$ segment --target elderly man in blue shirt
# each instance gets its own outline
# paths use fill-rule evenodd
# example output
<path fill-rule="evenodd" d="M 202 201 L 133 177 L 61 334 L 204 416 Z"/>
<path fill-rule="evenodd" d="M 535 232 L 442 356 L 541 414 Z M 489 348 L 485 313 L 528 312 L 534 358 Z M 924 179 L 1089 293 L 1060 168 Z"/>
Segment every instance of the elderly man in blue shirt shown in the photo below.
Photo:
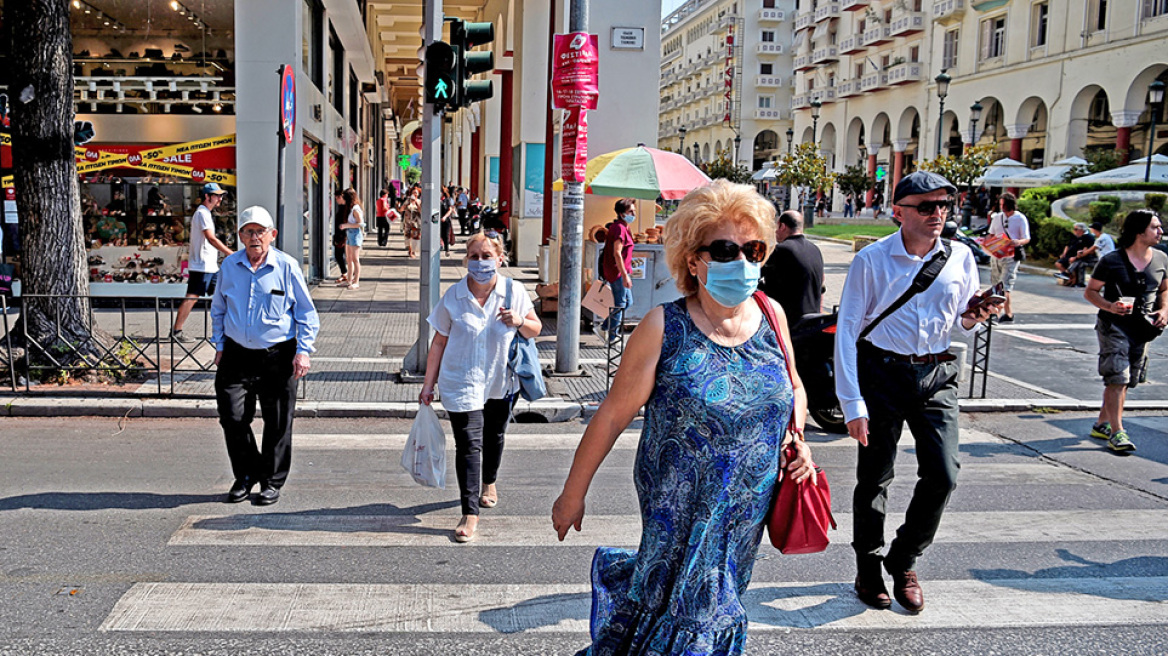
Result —
<path fill-rule="evenodd" d="M 218 411 L 235 479 L 226 500 L 235 504 L 248 498 L 254 485 L 261 485 L 256 505 L 276 504 L 290 469 L 292 427 L 298 379 L 308 373 L 314 341 L 319 330 L 319 319 L 298 262 L 272 246 L 277 234 L 271 215 L 261 206 L 251 206 L 239 214 L 239 237 L 244 249 L 224 258 L 211 307 L 213 345 L 217 348 L 215 385 Z M 264 426 L 261 452 L 251 427 L 258 399 Z"/>

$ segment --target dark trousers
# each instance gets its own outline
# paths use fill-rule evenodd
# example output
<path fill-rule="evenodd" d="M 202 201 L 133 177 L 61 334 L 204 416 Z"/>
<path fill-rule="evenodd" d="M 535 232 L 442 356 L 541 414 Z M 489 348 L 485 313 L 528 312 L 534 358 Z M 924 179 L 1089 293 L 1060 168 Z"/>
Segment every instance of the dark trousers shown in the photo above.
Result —
<path fill-rule="evenodd" d="M 459 208 L 457 211 L 458 219 L 460 226 L 460 235 L 464 235 L 468 234 L 468 208 Z"/>
<path fill-rule="evenodd" d="M 495 484 L 504 446 L 504 435 L 510 420 L 511 411 L 517 397 L 513 395 L 503 399 L 489 399 L 482 410 L 449 413 L 456 448 L 455 465 L 460 490 L 462 511 L 464 515 L 478 515 L 482 485 Z"/>
<path fill-rule="evenodd" d="M 347 270 L 345 248 L 344 241 L 340 245 L 334 244 L 334 258 L 338 265 L 340 271 L 342 275 L 347 275 Z"/>
<path fill-rule="evenodd" d="M 443 219 L 440 223 L 441 241 L 444 249 L 448 254 L 450 247 L 454 241 L 454 237 L 451 219 Z"/>
<path fill-rule="evenodd" d="M 383 247 L 387 246 L 390 228 L 390 224 L 388 217 L 382 216 L 376 217 L 377 239 L 379 246 Z"/>
<path fill-rule="evenodd" d="M 857 361 L 860 389 L 869 413 L 868 446 L 859 447 L 856 486 L 853 499 L 854 527 L 853 545 L 861 571 L 878 568 L 882 557 L 888 485 L 893 481 L 898 442 L 906 422 L 915 440 L 918 478 L 905 519 L 882 562 L 889 573 L 913 569 L 916 560 L 932 542 L 951 493 L 955 489 L 958 471 L 958 437 L 957 363 L 913 364 L 892 359 L 865 342 L 861 342 Z"/>
<path fill-rule="evenodd" d="M 289 340 L 268 349 L 256 350 L 248 349 L 227 338 L 215 379 L 217 407 L 234 476 L 238 480 L 265 483 L 281 488 L 288 475 L 291 462 L 292 429 L 296 398 L 297 382 L 293 377 L 293 359 L 296 353 L 296 340 Z M 262 452 L 251 427 L 258 399 L 263 423 Z"/>

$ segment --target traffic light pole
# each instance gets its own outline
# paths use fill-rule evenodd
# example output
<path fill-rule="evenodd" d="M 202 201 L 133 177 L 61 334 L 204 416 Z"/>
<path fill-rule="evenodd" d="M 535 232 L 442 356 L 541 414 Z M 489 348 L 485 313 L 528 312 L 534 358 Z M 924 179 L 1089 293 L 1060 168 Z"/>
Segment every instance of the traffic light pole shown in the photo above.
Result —
<path fill-rule="evenodd" d="M 426 319 L 439 301 L 440 287 L 439 232 L 440 166 L 439 160 L 441 129 L 441 118 L 434 103 L 422 103 L 422 162 L 420 282 L 418 328 L 418 339 L 404 364 L 405 371 L 414 374 L 424 374 L 433 331 Z M 443 17 L 442 0 L 423 0 L 423 37 L 425 46 L 442 39 Z"/>
<path fill-rule="evenodd" d="M 581 304 L 584 202 L 584 182 L 565 182 L 562 209 L 563 215 L 560 234 L 560 264 L 555 374 L 575 374 L 579 369 L 580 310 Z M 588 0 L 570 0 L 569 32 L 588 32 Z M 576 155 L 587 160 L 587 151 Z"/>

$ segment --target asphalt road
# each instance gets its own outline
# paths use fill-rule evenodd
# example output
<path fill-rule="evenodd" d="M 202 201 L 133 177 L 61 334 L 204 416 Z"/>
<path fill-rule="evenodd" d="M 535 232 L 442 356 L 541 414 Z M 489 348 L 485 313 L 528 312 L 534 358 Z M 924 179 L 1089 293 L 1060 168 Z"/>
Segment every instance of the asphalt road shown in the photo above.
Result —
<path fill-rule="evenodd" d="M 635 542 L 639 524 L 631 474 L 636 438 L 634 431 L 620 441 L 594 482 L 583 532 L 556 544 L 547 514 L 566 474 L 581 423 L 513 426 L 500 478 L 500 507 L 483 513 L 479 538 L 465 546 L 449 539 L 458 515 L 453 473 L 447 491 L 418 488 L 398 466 L 407 420 L 299 420 L 293 471 L 279 504 L 268 508 L 221 502 L 231 479 L 218 425 L 210 420 L 6 419 L 0 442 L 0 654 L 570 654 L 587 645 L 589 563 L 596 545 Z M 1168 482 L 1168 421 L 1162 416 L 1132 416 L 1132 433 L 1140 448 L 1133 456 L 1118 457 L 1082 435 L 1091 418 L 1080 415 L 980 415 L 963 418 L 963 474 L 937 541 L 917 566 L 931 607 L 919 616 L 865 609 L 851 596 L 850 485 L 856 447 L 835 436 L 811 434 L 816 459 L 831 476 L 841 527 L 825 554 L 785 557 L 763 544 L 746 601 L 752 622 L 748 653 L 897 654 L 1162 654 L 1168 652 Z M 906 438 L 889 512 L 904 512 L 913 481 L 912 441 Z"/>

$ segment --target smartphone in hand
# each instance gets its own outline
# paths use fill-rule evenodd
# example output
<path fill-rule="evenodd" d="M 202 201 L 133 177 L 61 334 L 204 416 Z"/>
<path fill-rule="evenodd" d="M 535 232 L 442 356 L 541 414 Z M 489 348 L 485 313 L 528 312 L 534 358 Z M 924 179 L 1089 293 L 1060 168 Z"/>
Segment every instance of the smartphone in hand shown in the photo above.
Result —
<path fill-rule="evenodd" d="M 1006 300 L 1004 284 L 1000 282 L 987 289 L 974 295 L 970 300 L 964 315 L 972 315 L 984 307 L 989 306 L 995 306 L 1003 304 Z"/>

